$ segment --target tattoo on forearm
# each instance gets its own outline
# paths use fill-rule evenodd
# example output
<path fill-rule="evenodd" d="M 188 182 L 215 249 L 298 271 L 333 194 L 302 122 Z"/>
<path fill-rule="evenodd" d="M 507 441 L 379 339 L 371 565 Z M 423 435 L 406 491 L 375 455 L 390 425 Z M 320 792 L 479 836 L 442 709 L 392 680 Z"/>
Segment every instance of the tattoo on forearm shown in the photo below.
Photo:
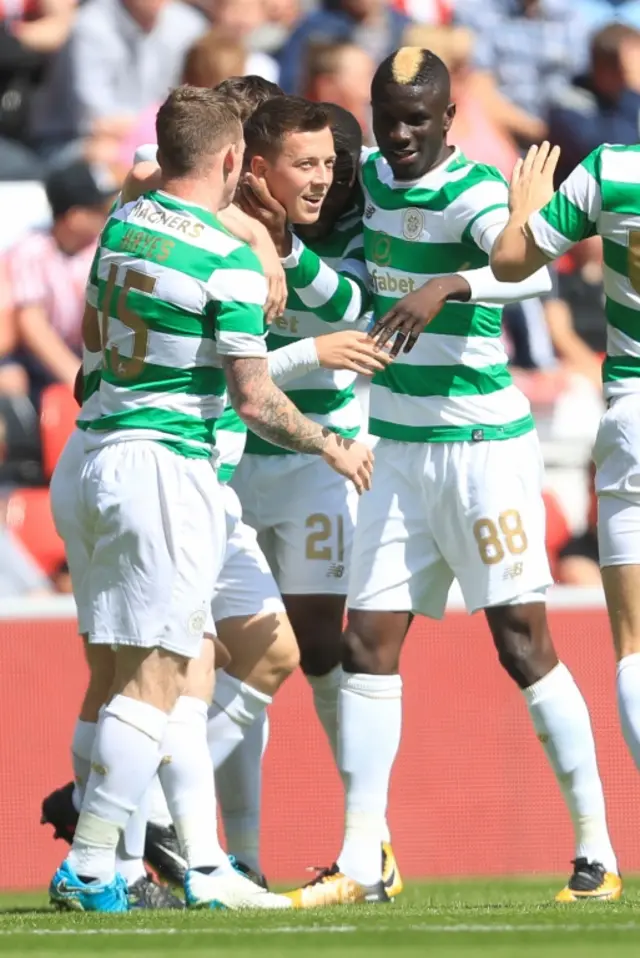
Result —
<path fill-rule="evenodd" d="M 300 413 L 293 404 L 269 377 L 266 359 L 224 357 L 224 366 L 230 400 L 236 411 L 249 402 L 254 412 L 248 416 L 243 413 L 242 418 L 250 429 L 264 440 L 299 453 L 320 454 L 325 444 L 326 432 L 319 424 L 313 422 Z"/>

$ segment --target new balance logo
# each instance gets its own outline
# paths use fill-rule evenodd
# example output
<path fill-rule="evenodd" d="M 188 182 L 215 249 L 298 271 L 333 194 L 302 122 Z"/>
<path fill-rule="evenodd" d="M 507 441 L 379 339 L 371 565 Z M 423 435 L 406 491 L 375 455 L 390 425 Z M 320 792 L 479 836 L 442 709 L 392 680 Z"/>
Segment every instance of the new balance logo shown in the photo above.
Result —
<path fill-rule="evenodd" d="M 375 212 L 375 207 L 369 203 L 365 209 L 364 216 L 367 221 L 372 218 Z"/>
<path fill-rule="evenodd" d="M 513 565 L 509 567 L 504 571 L 503 575 L 503 579 L 508 580 L 515 579 L 522 575 L 523 571 L 523 562 L 518 562 Z"/>
<path fill-rule="evenodd" d="M 344 564 L 340 563 L 331 563 L 327 571 L 327 577 L 334 578 L 342 578 L 344 574 L 345 568 Z"/>

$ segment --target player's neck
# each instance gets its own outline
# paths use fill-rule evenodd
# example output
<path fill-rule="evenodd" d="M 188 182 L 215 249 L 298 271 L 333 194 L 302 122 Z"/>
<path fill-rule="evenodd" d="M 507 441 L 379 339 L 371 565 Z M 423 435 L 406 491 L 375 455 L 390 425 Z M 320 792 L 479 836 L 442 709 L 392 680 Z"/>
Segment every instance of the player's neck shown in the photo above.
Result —
<path fill-rule="evenodd" d="M 175 178 L 167 177 L 162 180 L 159 189 L 164 192 L 190 205 L 198 206 L 212 213 L 217 213 L 224 203 L 224 184 L 220 184 L 219 188 L 208 180 L 204 180 L 200 178 Z"/>

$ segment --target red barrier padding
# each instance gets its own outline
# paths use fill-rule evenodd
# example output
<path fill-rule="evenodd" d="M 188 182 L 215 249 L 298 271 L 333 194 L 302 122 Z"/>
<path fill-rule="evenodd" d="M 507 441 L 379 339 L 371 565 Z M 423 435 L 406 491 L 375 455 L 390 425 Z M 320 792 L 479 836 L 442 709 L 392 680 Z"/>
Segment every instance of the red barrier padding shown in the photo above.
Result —
<path fill-rule="evenodd" d="M 440 625 L 417 620 L 410 633 L 403 661 L 405 687 L 404 730 L 401 751 L 393 776 L 390 817 L 394 844 L 403 874 L 409 877 L 493 875 L 568 872 L 574 852 L 570 822 L 552 774 L 530 724 L 522 696 L 499 668 L 483 616 L 452 613 Z M 83 655 L 71 621 L 45 619 L 38 621 L 0 621 L 0 807 L 0 888 L 26 889 L 45 885 L 66 851 L 62 842 L 53 842 L 51 826 L 39 826 L 41 799 L 49 790 L 71 778 L 69 744 L 85 678 Z M 341 843 L 342 791 L 303 678 L 298 674 L 285 686 L 271 710 L 271 738 L 266 758 L 263 833 L 263 865 L 271 881 L 304 880 L 306 866 L 330 864 Z M 589 704 L 594 725 L 612 833 L 623 872 L 640 871 L 639 778 L 623 742 L 617 716 L 614 691 L 615 667 L 605 610 L 582 611 L 551 611 L 550 616 L 559 654 L 572 671 Z"/>

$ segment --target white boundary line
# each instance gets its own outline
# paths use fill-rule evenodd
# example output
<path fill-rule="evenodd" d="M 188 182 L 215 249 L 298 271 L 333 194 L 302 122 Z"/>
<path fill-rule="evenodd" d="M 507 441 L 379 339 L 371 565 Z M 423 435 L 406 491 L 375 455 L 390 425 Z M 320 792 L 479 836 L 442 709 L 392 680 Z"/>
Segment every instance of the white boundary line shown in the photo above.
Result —
<path fill-rule="evenodd" d="M 39 936 L 111 936 L 209 935 L 216 936 L 243 936 L 303 934 L 355 934 L 359 932 L 392 932 L 400 934 L 405 931 L 426 934 L 482 934 L 552 933 L 556 932 L 571 933 L 602 931 L 640 932 L 640 922 L 623 922 L 561 923 L 542 922 L 534 924 L 476 924 L 472 923 L 440 924 L 377 925 L 369 927 L 365 925 L 309 926 L 284 926 L 276 928 L 225 928 L 213 922 L 210 928 L 126 928 L 13 929 L 0 929 L 0 937 L 12 937 L 28 935 Z"/>
<path fill-rule="evenodd" d="M 9 620 L 74 619 L 76 614 L 75 605 L 72 596 L 54 596 L 30 599 L 0 599 L 0 620 Z M 601 589 L 595 588 L 563 587 L 552 587 L 548 594 L 548 607 L 552 610 L 564 611 L 577 610 L 605 609 L 604 595 Z M 448 611 L 464 611 L 464 604 L 456 584 L 454 584 L 447 607 Z"/>

